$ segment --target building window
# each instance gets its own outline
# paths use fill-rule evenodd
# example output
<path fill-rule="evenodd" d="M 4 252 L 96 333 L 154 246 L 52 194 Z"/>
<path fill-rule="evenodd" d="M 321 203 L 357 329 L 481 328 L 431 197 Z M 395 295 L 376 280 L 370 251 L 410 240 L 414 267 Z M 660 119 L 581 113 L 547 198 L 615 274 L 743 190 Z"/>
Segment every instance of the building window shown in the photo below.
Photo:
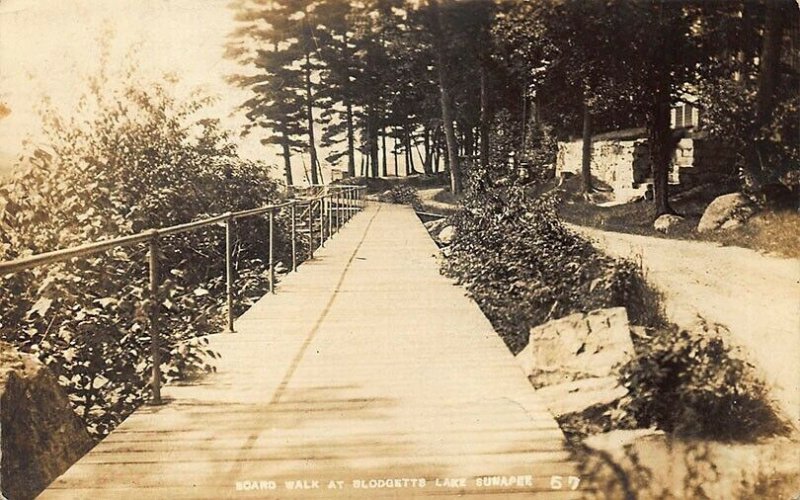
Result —
<path fill-rule="evenodd" d="M 693 107 L 687 104 L 683 106 L 684 110 L 683 122 L 685 127 L 687 127 L 695 125 L 693 118 Z"/>

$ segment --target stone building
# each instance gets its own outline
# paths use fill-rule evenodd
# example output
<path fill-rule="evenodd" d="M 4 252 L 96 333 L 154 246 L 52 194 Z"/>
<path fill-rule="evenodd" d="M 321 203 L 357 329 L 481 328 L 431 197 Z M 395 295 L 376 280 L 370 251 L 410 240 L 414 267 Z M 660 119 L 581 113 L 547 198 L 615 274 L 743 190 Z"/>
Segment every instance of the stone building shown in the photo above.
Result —
<path fill-rule="evenodd" d="M 612 188 L 618 201 L 625 201 L 646 195 L 653 182 L 646 128 L 634 128 L 603 133 L 593 136 L 591 170 L 594 177 Z M 732 150 L 718 141 L 709 139 L 702 133 L 695 130 L 701 118 L 700 110 L 689 103 L 683 103 L 672 108 L 671 116 L 675 142 L 675 147 L 669 175 L 670 184 L 690 187 L 715 180 L 735 173 L 735 158 Z M 556 164 L 556 175 L 567 173 L 580 174 L 582 158 L 582 139 L 559 142 Z"/>

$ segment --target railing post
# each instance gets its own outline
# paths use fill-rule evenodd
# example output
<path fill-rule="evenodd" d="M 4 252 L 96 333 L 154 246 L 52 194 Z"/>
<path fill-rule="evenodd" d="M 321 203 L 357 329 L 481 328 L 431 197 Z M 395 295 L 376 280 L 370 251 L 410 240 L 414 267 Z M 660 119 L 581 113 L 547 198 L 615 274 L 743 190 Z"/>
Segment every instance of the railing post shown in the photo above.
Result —
<path fill-rule="evenodd" d="M 336 223 L 336 228 L 337 234 L 339 231 L 341 226 L 340 223 L 340 190 L 338 189 L 337 188 L 335 197 L 336 201 L 336 209 L 335 213 Z"/>
<path fill-rule="evenodd" d="M 274 249 L 274 208 L 269 209 L 269 288 L 271 293 L 275 294 L 275 272 Z"/>
<path fill-rule="evenodd" d="M 352 216 L 352 189 L 348 188 L 347 193 L 347 197 L 348 199 L 347 204 L 347 217 L 348 223 Z"/>
<path fill-rule="evenodd" d="M 313 258 L 313 200 L 309 200 L 308 209 L 308 223 L 309 239 L 308 258 L 311 259 Z"/>
<path fill-rule="evenodd" d="M 342 203 L 343 217 L 342 222 L 343 220 L 343 225 L 346 225 L 348 221 L 348 208 L 347 210 L 348 203 L 347 205 L 348 199 L 348 193 L 347 189 L 343 189 L 342 194 Z"/>
<path fill-rule="evenodd" d="M 329 194 L 327 198 L 327 208 L 328 206 L 327 212 L 328 218 L 327 216 L 328 222 L 328 235 L 330 239 L 333 235 L 333 223 L 332 200 L 332 194 Z"/>
<path fill-rule="evenodd" d="M 292 271 L 297 272 L 296 242 L 296 201 L 292 201 L 291 206 L 291 231 Z"/>
<path fill-rule="evenodd" d="M 152 235 L 149 241 L 149 290 L 150 308 L 149 312 L 150 320 L 151 353 L 152 361 L 151 385 L 152 397 L 151 404 L 158 405 L 162 404 L 161 392 L 160 388 L 161 384 L 160 357 L 160 337 L 157 323 L 158 317 L 158 307 L 159 269 L 158 254 L 159 248 L 158 231 L 152 230 Z"/>
<path fill-rule="evenodd" d="M 227 330 L 230 334 L 234 332 L 233 303 L 233 258 L 232 254 L 233 250 L 233 235 L 232 233 L 234 221 L 229 212 L 225 220 L 226 226 L 226 292 L 227 314 Z"/>
<path fill-rule="evenodd" d="M 325 237 L 324 233 L 325 228 L 324 217 L 325 200 L 324 195 L 319 200 L 319 218 L 320 230 L 319 234 L 320 248 L 325 246 Z"/>

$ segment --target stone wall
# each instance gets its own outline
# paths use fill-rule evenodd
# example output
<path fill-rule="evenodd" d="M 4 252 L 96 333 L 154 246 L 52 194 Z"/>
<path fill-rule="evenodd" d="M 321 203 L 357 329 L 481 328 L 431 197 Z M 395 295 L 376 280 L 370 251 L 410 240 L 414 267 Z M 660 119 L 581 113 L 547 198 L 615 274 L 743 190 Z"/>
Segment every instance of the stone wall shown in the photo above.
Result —
<path fill-rule="evenodd" d="M 646 185 L 652 183 L 648 148 L 645 138 L 626 138 L 593 140 L 591 167 L 593 176 L 611 187 L 620 199 L 640 194 L 646 190 Z M 734 173 L 735 158 L 730 148 L 719 142 L 703 138 L 683 137 L 678 142 L 673 157 L 672 168 L 669 175 L 669 183 L 689 187 L 713 181 Z M 567 172 L 579 175 L 581 170 L 582 156 L 582 140 L 576 140 L 567 142 L 559 142 L 555 174 L 560 175 Z"/>
<path fill-rule="evenodd" d="M 592 149 L 591 169 L 594 177 L 608 185 L 619 195 L 639 190 L 642 179 L 636 179 L 635 172 L 633 166 L 641 161 L 643 140 L 633 139 L 631 140 L 598 140 L 593 142 Z M 560 175 L 567 172 L 579 175 L 581 170 L 582 156 L 582 140 L 566 142 L 559 142 L 556 165 L 556 174 Z"/>
<path fill-rule="evenodd" d="M 0 342 L 0 490 L 6 499 L 24 500 L 33 498 L 93 446 L 93 441 L 78 418 L 54 375 L 34 356 L 21 353 L 8 344 Z"/>
<path fill-rule="evenodd" d="M 682 140 L 692 142 L 692 163 L 688 167 L 680 164 L 679 175 L 679 180 L 682 185 L 692 186 L 717 181 L 727 176 L 736 175 L 736 157 L 732 148 L 718 141 L 702 138 L 695 138 Z"/>

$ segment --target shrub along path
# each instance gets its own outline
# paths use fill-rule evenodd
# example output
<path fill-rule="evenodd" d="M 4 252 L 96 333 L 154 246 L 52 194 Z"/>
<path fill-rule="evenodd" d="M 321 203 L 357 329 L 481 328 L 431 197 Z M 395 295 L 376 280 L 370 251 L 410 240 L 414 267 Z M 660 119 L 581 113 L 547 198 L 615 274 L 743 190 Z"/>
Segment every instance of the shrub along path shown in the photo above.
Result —
<path fill-rule="evenodd" d="M 610 232 L 575 226 L 570 226 L 594 241 L 599 248 L 613 256 L 641 260 L 647 278 L 664 293 L 666 313 L 673 322 L 684 327 L 690 326 L 699 315 L 711 322 L 722 324 L 729 329 L 735 342 L 744 347 L 774 389 L 773 394 L 796 425 L 800 428 L 800 371 L 797 366 L 800 355 L 800 260 L 765 256 L 751 250 L 737 247 L 722 247 L 713 243 L 673 240 Z"/>
<path fill-rule="evenodd" d="M 236 322 L 237 333 L 212 335 L 212 347 L 222 354 L 217 373 L 192 385 L 164 388 L 170 403 L 162 407 L 142 407 L 46 490 L 41 498 L 165 498 L 304 497 L 359 496 L 368 498 L 471 494 L 549 498 L 579 498 L 586 491 L 569 491 L 569 476 L 578 476 L 558 425 L 542 405 L 508 350 L 474 302 L 439 272 L 437 248 L 410 208 L 396 205 L 371 205 L 299 270 L 282 281 L 276 295 L 263 298 Z M 477 479 L 492 475 L 489 487 L 479 485 Z M 320 489 L 287 490 L 286 481 L 293 485 Z M 243 491 L 271 487 L 274 480 L 276 490 Z"/>

